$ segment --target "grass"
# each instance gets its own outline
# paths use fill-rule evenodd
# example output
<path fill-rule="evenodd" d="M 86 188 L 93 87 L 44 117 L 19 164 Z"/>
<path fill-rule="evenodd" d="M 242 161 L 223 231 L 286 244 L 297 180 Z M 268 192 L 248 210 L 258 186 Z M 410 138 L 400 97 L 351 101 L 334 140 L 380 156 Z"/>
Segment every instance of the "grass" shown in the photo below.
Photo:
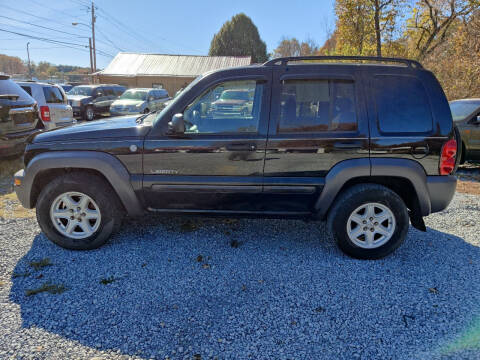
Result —
<path fill-rule="evenodd" d="M 40 270 L 48 266 L 52 266 L 53 264 L 51 263 L 49 258 L 45 258 L 38 261 L 32 261 L 29 263 L 30 267 L 31 267 L 36 271 Z"/>
<path fill-rule="evenodd" d="M 101 284 L 106 285 L 107 285 L 114 282 L 118 280 L 118 278 L 113 277 L 115 276 L 111 276 L 107 278 L 102 278 L 100 281 Z"/>
<path fill-rule="evenodd" d="M 25 292 L 26 296 L 32 296 L 43 292 L 47 292 L 51 294 L 60 294 L 67 290 L 66 286 L 59 284 L 61 285 L 52 284 L 48 282 L 47 282 L 43 284 L 38 288 L 34 289 L 27 289 Z"/>

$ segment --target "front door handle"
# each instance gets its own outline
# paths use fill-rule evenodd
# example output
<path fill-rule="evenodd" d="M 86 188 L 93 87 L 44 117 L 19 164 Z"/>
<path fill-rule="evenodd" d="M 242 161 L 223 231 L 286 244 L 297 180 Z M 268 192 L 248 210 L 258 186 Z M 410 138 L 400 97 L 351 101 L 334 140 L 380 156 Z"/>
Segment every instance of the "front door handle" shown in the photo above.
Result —
<path fill-rule="evenodd" d="M 252 143 L 232 143 L 234 144 L 230 144 L 226 145 L 226 149 L 229 151 L 255 151 L 256 149 L 256 145 Z"/>

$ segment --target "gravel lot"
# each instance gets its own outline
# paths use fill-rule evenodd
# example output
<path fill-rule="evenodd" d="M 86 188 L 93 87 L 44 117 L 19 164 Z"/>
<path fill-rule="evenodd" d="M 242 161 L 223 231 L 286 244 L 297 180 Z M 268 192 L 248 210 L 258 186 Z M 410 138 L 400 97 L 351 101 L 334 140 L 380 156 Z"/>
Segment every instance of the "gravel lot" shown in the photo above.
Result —
<path fill-rule="evenodd" d="M 480 358 L 480 197 L 458 193 L 448 211 L 428 217 L 428 233 L 410 230 L 407 241 L 394 255 L 379 261 L 359 261 L 343 256 L 326 233 L 322 223 L 287 220 L 243 220 L 159 217 L 127 223 L 108 245 L 98 250 L 85 252 L 66 251 L 52 244 L 40 232 L 33 218 L 0 220 L 0 358 L 64 359 L 69 358 L 92 359 L 122 358 L 221 359 L 293 359 L 373 358 L 393 359 Z M 39 288 L 46 283 L 65 288 L 63 293 L 52 294 L 47 292 L 27 296 L 26 291 Z"/>

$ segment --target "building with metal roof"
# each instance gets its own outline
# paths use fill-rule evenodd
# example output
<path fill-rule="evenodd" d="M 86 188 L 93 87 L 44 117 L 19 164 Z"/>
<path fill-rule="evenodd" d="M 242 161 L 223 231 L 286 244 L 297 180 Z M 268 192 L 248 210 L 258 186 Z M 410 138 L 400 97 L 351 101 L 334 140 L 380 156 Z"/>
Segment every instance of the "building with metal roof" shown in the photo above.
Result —
<path fill-rule="evenodd" d="M 172 97 L 179 89 L 184 87 L 199 75 L 209 71 L 232 67 L 251 65 L 251 57 L 215 56 L 179 55 L 155 54 L 129 53 L 119 52 L 105 69 L 94 74 L 100 83 L 114 83 L 126 86 L 130 88 L 135 87 L 148 87 L 165 88 Z"/>

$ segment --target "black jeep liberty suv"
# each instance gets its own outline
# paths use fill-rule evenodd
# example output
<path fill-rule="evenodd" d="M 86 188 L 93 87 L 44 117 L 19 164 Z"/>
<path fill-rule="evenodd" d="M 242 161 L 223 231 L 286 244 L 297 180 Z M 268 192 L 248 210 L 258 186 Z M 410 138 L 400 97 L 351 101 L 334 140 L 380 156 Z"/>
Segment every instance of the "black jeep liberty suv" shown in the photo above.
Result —
<path fill-rule="evenodd" d="M 436 78 L 416 61 L 402 59 L 355 57 L 298 57 L 274 59 L 263 64 L 211 72 L 197 78 L 161 112 L 97 121 L 37 134 L 29 139 L 24 156 L 25 169 L 15 175 L 16 193 L 26 208 L 36 207 L 38 223 L 47 237 L 60 246 L 70 249 L 92 249 L 101 246 L 118 227 L 123 216 L 141 216 L 148 212 L 217 214 L 280 217 L 308 217 L 327 221 L 329 229 L 341 249 L 350 256 L 367 259 L 382 258 L 398 248 L 406 236 L 410 220 L 414 227 L 426 231 L 423 217 L 446 208 L 454 195 L 456 184 L 455 171 L 457 146 L 449 104 Z M 250 106 L 232 101 L 218 112 L 219 99 L 225 92 L 248 94 Z"/>

